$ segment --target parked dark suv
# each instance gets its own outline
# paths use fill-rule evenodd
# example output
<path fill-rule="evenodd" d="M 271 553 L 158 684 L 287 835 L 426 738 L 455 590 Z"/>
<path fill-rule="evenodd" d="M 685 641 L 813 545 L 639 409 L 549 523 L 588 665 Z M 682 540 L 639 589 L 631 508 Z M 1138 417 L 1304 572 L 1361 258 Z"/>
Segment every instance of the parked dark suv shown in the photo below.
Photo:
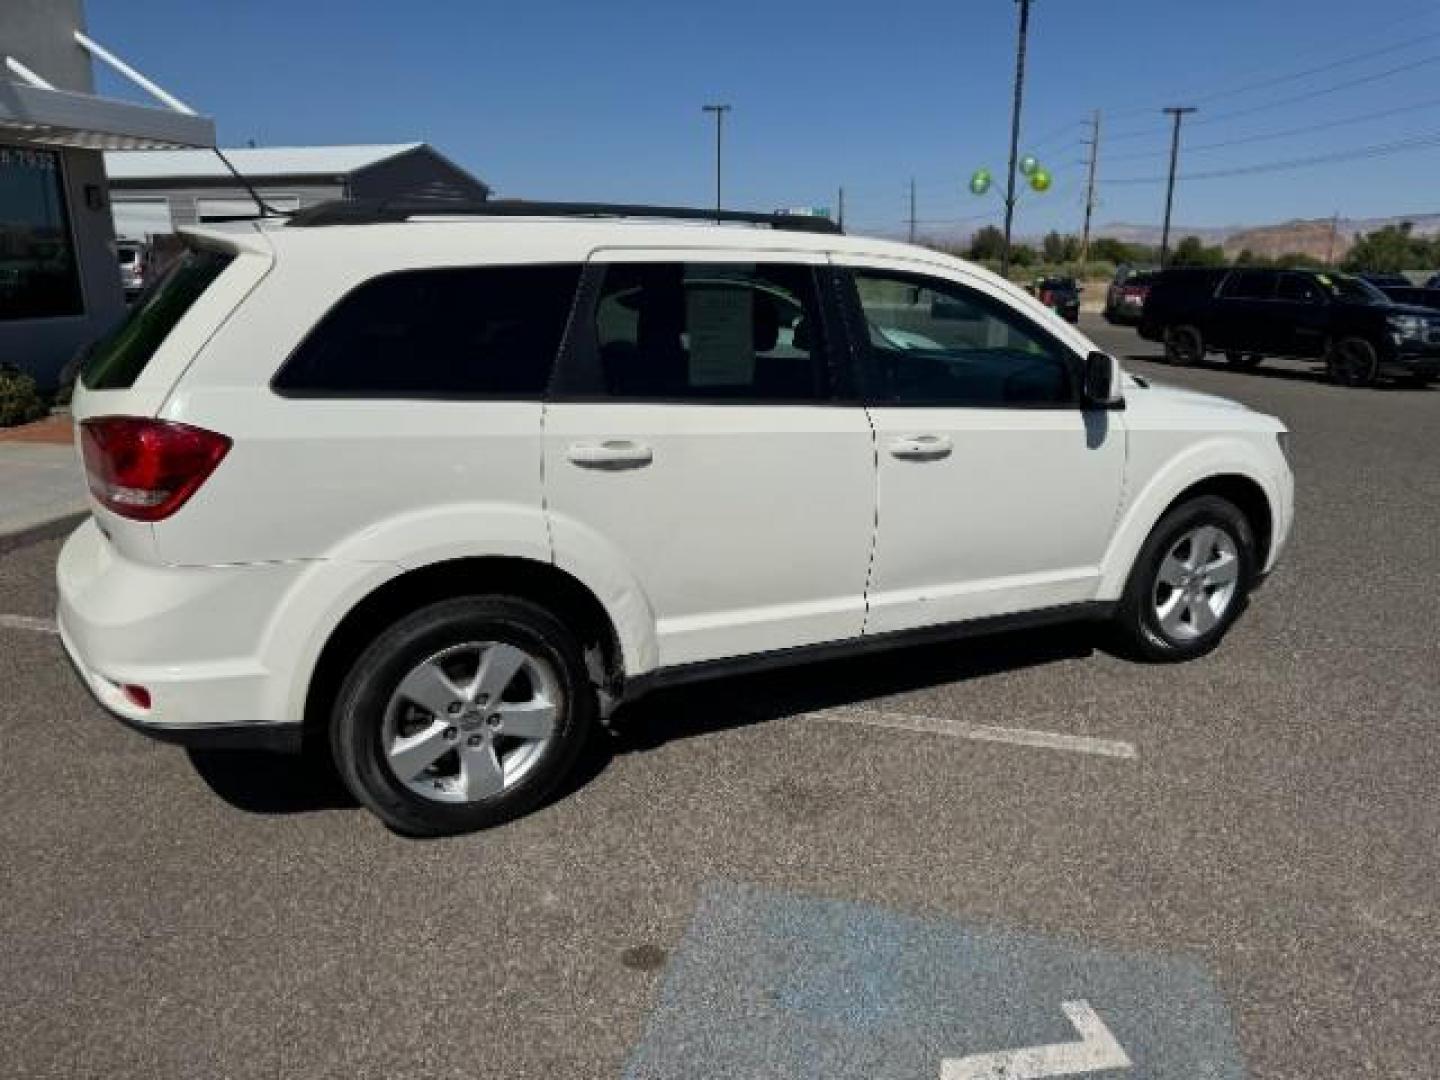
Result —
<path fill-rule="evenodd" d="M 1167 357 L 1176 364 L 1198 364 L 1211 352 L 1220 352 L 1236 367 L 1252 368 L 1270 356 L 1323 361 L 1332 379 L 1344 385 L 1365 386 L 1383 376 L 1423 382 L 1440 378 L 1440 311 L 1396 303 L 1373 285 L 1351 275 L 1311 270 L 1174 268 L 1159 275 L 1146 300 L 1139 329 L 1142 337 L 1165 343 Z"/>

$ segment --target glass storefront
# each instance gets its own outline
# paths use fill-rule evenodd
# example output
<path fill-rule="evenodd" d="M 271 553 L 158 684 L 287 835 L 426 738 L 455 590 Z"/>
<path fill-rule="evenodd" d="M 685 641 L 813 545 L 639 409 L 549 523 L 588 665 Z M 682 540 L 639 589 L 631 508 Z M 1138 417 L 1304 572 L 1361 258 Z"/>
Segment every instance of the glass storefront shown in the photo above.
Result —
<path fill-rule="evenodd" d="M 69 220 L 59 154 L 48 150 L 0 146 L 0 321 L 82 315 L 83 307 L 74 242 Z"/>

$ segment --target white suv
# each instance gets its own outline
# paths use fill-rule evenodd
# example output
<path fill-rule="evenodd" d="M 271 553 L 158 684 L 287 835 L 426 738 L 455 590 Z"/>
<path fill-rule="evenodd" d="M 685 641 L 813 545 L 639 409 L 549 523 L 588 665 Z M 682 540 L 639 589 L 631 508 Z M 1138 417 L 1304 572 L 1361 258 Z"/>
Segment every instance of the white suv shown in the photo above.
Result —
<path fill-rule="evenodd" d="M 177 741 L 296 747 L 303 736 L 325 740 L 355 797 L 397 830 L 424 835 L 473 829 L 535 807 L 571 767 L 590 728 L 618 704 L 658 685 L 961 633 L 1085 617 L 1112 617 L 1144 658 L 1185 659 L 1213 648 L 1283 548 L 1292 520 L 1292 482 L 1279 421 L 1217 398 L 1146 385 L 1025 293 L 979 268 L 928 250 L 842 234 L 805 219 L 726 213 L 727 223 L 678 220 L 696 211 L 497 203 L 465 208 L 333 205 L 299 213 L 287 223 L 190 234 L 190 251 L 89 359 L 73 401 L 94 514 L 67 542 L 58 564 L 60 633 L 78 669 L 101 704 L 138 729 Z"/>

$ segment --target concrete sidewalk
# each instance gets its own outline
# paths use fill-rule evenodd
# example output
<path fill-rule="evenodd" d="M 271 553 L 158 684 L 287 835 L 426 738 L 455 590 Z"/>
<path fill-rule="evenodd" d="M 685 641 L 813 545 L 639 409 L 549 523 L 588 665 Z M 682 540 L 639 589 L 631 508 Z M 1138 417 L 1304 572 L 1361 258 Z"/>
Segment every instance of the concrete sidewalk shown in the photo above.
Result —
<path fill-rule="evenodd" d="M 26 426 L 0 431 L 0 536 L 14 534 L 84 510 L 86 505 L 83 477 L 74 446 L 70 417 L 58 416 Z"/>

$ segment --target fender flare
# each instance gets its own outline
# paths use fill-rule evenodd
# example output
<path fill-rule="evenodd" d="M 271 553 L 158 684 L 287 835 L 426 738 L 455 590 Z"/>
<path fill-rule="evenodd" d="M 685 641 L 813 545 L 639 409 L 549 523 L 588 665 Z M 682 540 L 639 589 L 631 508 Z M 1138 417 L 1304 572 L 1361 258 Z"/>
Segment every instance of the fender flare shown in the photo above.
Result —
<path fill-rule="evenodd" d="M 1097 599 L 1116 600 L 1122 596 L 1135 560 L 1143 544 L 1166 511 L 1187 491 L 1205 482 L 1234 477 L 1254 483 L 1264 494 L 1274 528 L 1278 529 L 1285 518 L 1285 509 L 1280 486 L 1267 467 L 1261 454 L 1243 441 L 1212 438 L 1195 444 L 1169 461 L 1148 480 L 1135 497 L 1126 500 L 1102 563 Z M 1273 559 L 1276 547 L 1272 541 L 1269 559 Z"/>
<path fill-rule="evenodd" d="M 367 597 L 407 573 L 450 561 L 480 558 L 506 558 L 524 560 L 565 571 L 591 593 L 612 623 L 627 679 L 653 668 L 658 660 L 654 613 L 636 577 L 618 551 L 592 531 L 569 521 L 556 531 L 563 541 L 552 549 L 550 523 L 543 509 L 501 504 L 459 504 L 408 514 L 376 524 L 308 565 L 271 616 L 261 643 L 260 660 L 264 667 L 275 674 L 275 699 L 266 702 L 266 715 L 297 721 L 303 716 L 310 685 L 322 653 L 343 620 Z"/>

